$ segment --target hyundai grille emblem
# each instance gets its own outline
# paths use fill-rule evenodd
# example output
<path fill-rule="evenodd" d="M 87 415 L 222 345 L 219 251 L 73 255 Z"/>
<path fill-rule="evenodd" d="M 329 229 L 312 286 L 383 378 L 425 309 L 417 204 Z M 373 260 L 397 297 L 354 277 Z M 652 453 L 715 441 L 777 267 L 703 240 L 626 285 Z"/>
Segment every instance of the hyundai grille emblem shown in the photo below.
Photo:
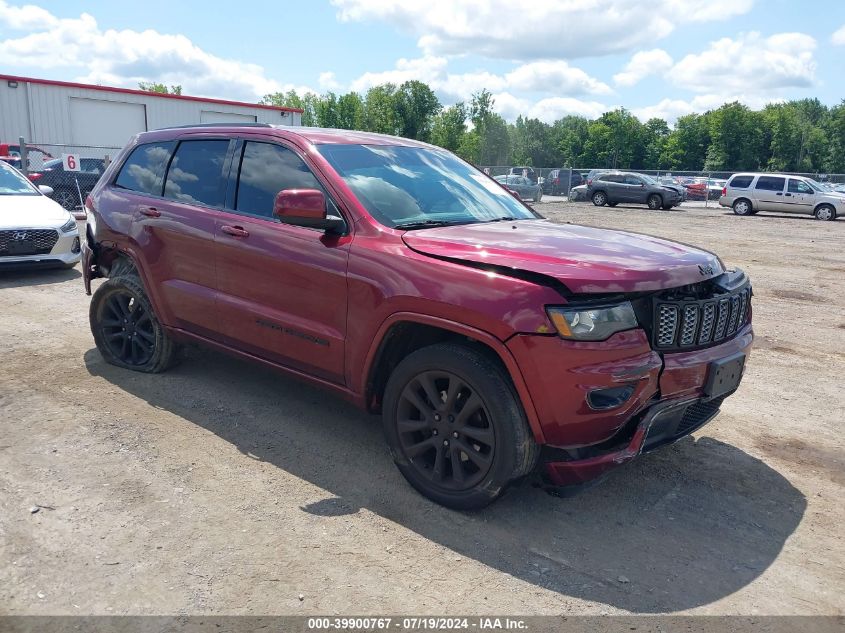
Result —
<path fill-rule="evenodd" d="M 21 240 L 26 240 L 28 235 L 26 231 L 18 231 L 13 234 L 13 239 L 23 241 Z"/>

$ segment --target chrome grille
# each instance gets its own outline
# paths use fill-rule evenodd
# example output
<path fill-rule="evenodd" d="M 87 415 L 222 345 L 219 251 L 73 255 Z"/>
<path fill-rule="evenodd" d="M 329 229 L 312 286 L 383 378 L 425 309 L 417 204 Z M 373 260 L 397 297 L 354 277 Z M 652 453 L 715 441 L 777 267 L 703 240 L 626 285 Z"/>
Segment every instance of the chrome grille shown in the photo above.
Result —
<path fill-rule="evenodd" d="M 694 344 L 698 325 L 699 315 L 699 306 L 690 304 L 684 308 L 684 313 L 683 324 L 681 332 L 681 346 L 689 346 Z"/>
<path fill-rule="evenodd" d="M 0 256 L 7 256 L 13 254 L 9 252 L 12 248 L 10 245 L 14 242 L 28 243 L 29 248 L 24 251 L 16 251 L 13 255 L 31 255 L 48 254 L 53 248 L 58 240 L 59 236 L 57 231 L 53 229 L 15 229 L 0 231 Z"/>
<path fill-rule="evenodd" d="M 700 333 L 698 342 L 700 346 L 710 342 L 713 332 L 715 321 L 716 304 L 711 302 L 704 305 Z"/>
<path fill-rule="evenodd" d="M 728 319 L 730 303 L 728 299 L 721 299 L 718 304 L 718 317 L 716 329 L 714 336 L 714 341 L 718 341 L 724 338 Z"/>
<path fill-rule="evenodd" d="M 715 299 L 669 301 L 657 300 L 655 309 L 654 338 L 656 349 L 679 349 L 714 345 L 736 334 L 748 321 L 751 293 L 751 288 L 747 286 Z"/>
<path fill-rule="evenodd" d="M 657 331 L 657 338 L 658 346 L 663 347 L 671 346 L 674 342 L 677 329 L 678 315 L 678 306 L 665 304 L 660 306 Z"/>
<path fill-rule="evenodd" d="M 727 333 L 728 336 L 732 335 L 736 332 L 740 308 L 740 300 L 739 295 L 735 295 L 730 298 L 731 311 Z"/>

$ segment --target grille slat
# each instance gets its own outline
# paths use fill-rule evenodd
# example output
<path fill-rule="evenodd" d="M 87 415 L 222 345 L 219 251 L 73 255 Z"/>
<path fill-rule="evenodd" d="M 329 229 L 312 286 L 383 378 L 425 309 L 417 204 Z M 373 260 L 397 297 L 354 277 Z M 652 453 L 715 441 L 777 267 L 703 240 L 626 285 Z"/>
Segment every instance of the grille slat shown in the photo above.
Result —
<path fill-rule="evenodd" d="M 699 316 L 699 307 L 696 305 L 687 305 L 684 309 L 684 316 L 680 344 L 683 346 L 692 346 L 695 342 L 695 338 L 698 326 Z"/>
<path fill-rule="evenodd" d="M 24 252 L 15 252 L 14 256 L 36 255 L 47 254 L 51 252 L 59 238 L 58 232 L 53 229 L 23 229 L 4 230 L 0 231 L 0 256 L 10 256 L 10 243 L 17 241 L 31 242 L 32 248 Z"/>
<path fill-rule="evenodd" d="M 747 323 L 750 312 L 751 289 L 747 286 L 729 294 L 693 301 L 687 299 L 675 301 L 658 300 L 654 311 L 655 319 L 653 334 L 655 347 L 659 349 L 683 349 L 715 345 L 733 336 Z"/>

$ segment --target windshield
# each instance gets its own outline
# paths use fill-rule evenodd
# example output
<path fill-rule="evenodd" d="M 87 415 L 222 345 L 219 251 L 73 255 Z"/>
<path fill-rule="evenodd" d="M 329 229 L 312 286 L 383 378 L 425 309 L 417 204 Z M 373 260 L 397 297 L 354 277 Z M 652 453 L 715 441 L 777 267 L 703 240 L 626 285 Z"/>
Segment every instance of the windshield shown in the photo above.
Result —
<path fill-rule="evenodd" d="M 823 193 L 827 190 L 822 184 L 812 179 L 807 178 L 804 182 L 812 187 L 817 192 Z"/>
<path fill-rule="evenodd" d="M 402 227 L 406 225 L 463 224 L 508 219 L 535 219 L 540 217 L 516 200 L 512 195 L 491 179 L 445 150 L 399 146 L 331 144 L 317 146 L 318 150 L 352 190 L 361 203 L 376 220 L 389 227 Z"/>
<path fill-rule="evenodd" d="M 25 177 L 15 170 L 5 165 L 5 163 L 0 162 L 0 195 L 40 195 L 40 193 Z"/>

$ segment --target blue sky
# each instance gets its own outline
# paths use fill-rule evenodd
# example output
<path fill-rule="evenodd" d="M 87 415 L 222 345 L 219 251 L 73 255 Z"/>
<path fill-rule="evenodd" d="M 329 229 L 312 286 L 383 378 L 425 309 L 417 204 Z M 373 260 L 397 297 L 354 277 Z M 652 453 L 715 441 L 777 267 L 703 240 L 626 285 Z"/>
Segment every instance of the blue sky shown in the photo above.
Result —
<path fill-rule="evenodd" d="M 593 116 L 622 105 L 644 118 L 657 115 L 669 119 L 737 99 L 755 108 L 780 99 L 817 97 L 831 106 L 845 98 L 845 1 L 833 0 L 800 3 L 788 0 L 345 0 L 252 3 L 240 14 L 231 3 L 152 1 L 130 3 L 99 0 L 25 3 L 0 0 L 0 73 L 133 87 L 142 79 L 181 84 L 187 94 L 253 101 L 268 92 L 279 90 L 362 91 L 384 81 L 426 80 L 445 104 L 468 99 L 472 93 L 485 87 L 495 94 L 497 110 L 512 121 L 519 113 L 550 121 L 569 113 Z"/>

